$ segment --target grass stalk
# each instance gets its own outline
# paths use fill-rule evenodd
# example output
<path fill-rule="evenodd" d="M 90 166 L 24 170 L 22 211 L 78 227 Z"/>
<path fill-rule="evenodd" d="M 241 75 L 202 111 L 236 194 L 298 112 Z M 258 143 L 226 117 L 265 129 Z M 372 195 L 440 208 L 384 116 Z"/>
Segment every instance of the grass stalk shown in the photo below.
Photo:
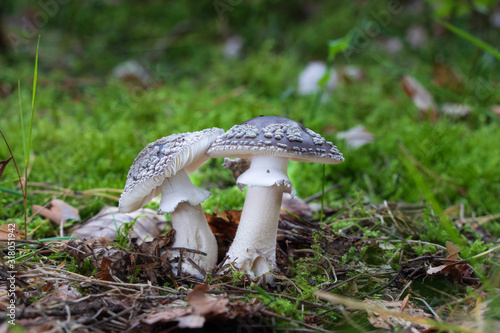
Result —
<path fill-rule="evenodd" d="M 489 53 L 495 57 L 500 60 L 500 53 L 497 49 L 485 42 L 479 39 L 465 31 L 449 23 L 443 21 L 439 19 L 435 18 L 434 20 L 441 25 L 455 34 L 464 39 L 470 42 L 479 48 Z"/>

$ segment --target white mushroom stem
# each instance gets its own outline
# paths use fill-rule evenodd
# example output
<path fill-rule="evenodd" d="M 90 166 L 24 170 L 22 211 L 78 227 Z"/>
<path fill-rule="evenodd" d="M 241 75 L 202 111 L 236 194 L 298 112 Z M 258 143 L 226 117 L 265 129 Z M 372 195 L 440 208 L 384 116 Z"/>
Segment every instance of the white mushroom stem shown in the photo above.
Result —
<path fill-rule="evenodd" d="M 203 274 L 194 266 L 189 262 L 188 257 L 200 268 L 209 273 L 215 267 L 217 259 L 217 243 L 215 237 L 209 227 L 200 203 L 210 196 L 210 192 L 200 189 L 193 184 L 184 170 L 179 170 L 175 175 L 167 178 L 161 186 L 162 197 L 160 203 L 159 214 L 170 213 L 172 218 L 172 225 L 175 232 L 175 240 L 171 247 L 178 248 L 183 248 L 200 251 L 206 253 L 205 255 L 184 251 L 182 255 L 182 270 L 203 280 Z M 179 251 L 173 249 L 169 256 L 170 260 L 179 257 Z M 178 267 L 178 261 L 172 265 L 172 270 L 176 275 Z"/>
<path fill-rule="evenodd" d="M 187 202 L 181 202 L 171 214 L 173 229 L 176 231 L 175 236 L 175 240 L 171 247 L 176 248 L 183 248 L 205 252 L 207 256 L 199 254 L 184 251 L 182 255 L 182 271 L 186 272 L 199 278 L 203 279 L 202 273 L 187 260 L 188 257 L 195 262 L 200 268 L 209 273 L 215 267 L 217 259 L 217 243 L 215 238 L 209 227 L 201 205 L 192 205 Z M 170 254 L 171 259 L 178 257 L 180 253 L 176 250 L 172 250 Z M 172 265 L 173 274 L 177 274 L 178 266 L 178 262 Z"/>
<path fill-rule="evenodd" d="M 227 254 L 229 258 L 227 262 L 234 262 L 235 266 L 245 271 L 252 277 L 256 277 L 268 272 L 276 267 L 275 261 L 276 241 L 280 210 L 283 192 L 292 192 L 292 187 L 287 175 L 287 159 L 269 156 L 254 156 L 250 168 L 237 179 L 238 185 L 248 185 L 243 211 L 235 238 Z"/>

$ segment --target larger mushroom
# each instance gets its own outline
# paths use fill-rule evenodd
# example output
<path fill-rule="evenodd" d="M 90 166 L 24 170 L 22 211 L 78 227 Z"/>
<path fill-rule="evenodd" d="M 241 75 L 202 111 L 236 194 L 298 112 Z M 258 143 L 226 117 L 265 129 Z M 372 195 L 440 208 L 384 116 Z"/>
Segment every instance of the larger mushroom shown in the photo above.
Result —
<path fill-rule="evenodd" d="M 210 229 L 200 204 L 210 196 L 210 192 L 201 189 L 192 184 L 188 176 L 209 159 L 205 152 L 220 134 L 224 133 L 223 129 L 213 128 L 195 132 L 170 135 L 147 145 L 139 154 L 130 168 L 124 191 L 120 198 L 119 205 L 120 212 L 125 213 L 134 211 L 142 207 L 161 193 L 161 197 L 158 214 L 170 213 L 172 218 L 172 225 L 176 233 L 172 248 L 184 248 L 204 252 L 206 256 L 192 252 L 184 252 L 181 263 L 182 270 L 199 278 L 204 278 L 199 269 L 207 271 L 215 268 L 217 257 L 217 245 L 216 240 Z M 178 256 L 178 252 L 172 251 L 169 257 L 173 259 Z M 172 265 L 173 272 L 177 273 L 177 265 Z"/>
<path fill-rule="evenodd" d="M 326 141 L 323 137 L 295 121 L 281 117 L 261 116 L 247 121 L 239 125 L 234 126 L 214 142 L 207 153 L 210 157 L 218 158 L 223 157 L 231 157 L 251 159 L 250 168 L 238 177 L 237 183 L 241 190 L 248 185 L 243 211 L 235 238 L 227 254 L 229 262 L 233 262 L 235 266 L 247 272 L 252 277 L 256 277 L 268 272 L 275 267 L 276 240 L 280 209 L 283 192 L 295 194 L 294 188 L 287 174 L 288 160 L 294 161 L 333 164 L 339 163 L 344 160 L 342 155 L 331 142 Z"/>

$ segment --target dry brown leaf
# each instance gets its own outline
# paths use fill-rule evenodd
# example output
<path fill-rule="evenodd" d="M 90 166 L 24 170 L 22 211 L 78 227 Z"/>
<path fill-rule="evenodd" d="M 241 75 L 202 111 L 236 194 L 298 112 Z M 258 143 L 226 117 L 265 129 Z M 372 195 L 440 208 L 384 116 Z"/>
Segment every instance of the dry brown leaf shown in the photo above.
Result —
<path fill-rule="evenodd" d="M 132 236 L 136 235 L 137 239 L 136 244 L 140 245 L 145 241 L 150 241 L 157 237 L 164 228 L 166 223 L 166 219 L 163 215 L 159 215 L 153 210 L 144 208 L 131 213 L 125 214 L 120 213 L 117 207 L 112 207 L 106 206 L 94 217 L 82 225 L 77 226 L 73 231 L 72 235 L 80 239 L 87 238 L 91 238 L 95 239 L 104 237 L 115 240 L 117 232 L 115 229 L 121 227 L 124 223 L 136 220 L 135 224 L 132 229 L 134 231 Z"/>
<path fill-rule="evenodd" d="M 407 294 L 407 295 L 403 300 L 400 307 L 399 311 L 402 312 L 403 312 L 408 305 L 409 300 L 411 296 L 411 294 Z"/>
<path fill-rule="evenodd" d="M 33 211 L 37 214 L 47 218 L 54 222 L 59 224 L 64 222 L 68 220 L 80 220 L 78 209 L 75 208 L 61 200 L 57 199 L 53 199 L 46 207 L 44 207 L 37 205 L 33 205 Z"/>
<path fill-rule="evenodd" d="M 0 240 L 12 240 L 12 236 L 15 240 L 19 240 L 23 238 L 24 238 L 24 233 L 19 233 L 19 228 L 16 224 L 12 223 L 8 223 L 10 224 L 1 225 L 0 228 Z"/>
<path fill-rule="evenodd" d="M 203 315 L 217 315 L 222 314 L 227 312 L 227 306 L 229 302 L 229 299 L 212 297 L 205 294 L 206 290 L 208 290 L 208 286 L 204 284 L 196 286 L 189 294 L 186 298 L 186 301 L 192 306 L 194 314 Z"/>
<path fill-rule="evenodd" d="M 7 165 L 13 157 L 11 155 L 8 159 L 1 161 L 0 162 L 0 178 L 1 178 L 4 171 Z"/>
<path fill-rule="evenodd" d="M 221 315 L 225 315 L 229 312 L 227 306 L 229 302 L 229 299 L 223 298 L 216 298 L 205 294 L 205 291 L 209 288 L 205 285 L 197 285 L 188 295 L 185 300 L 189 303 L 190 307 L 170 307 L 164 310 L 149 314 L 141 320 L 144 323 L 151 325 L 160 322 L 165 322 L 178 321 L 178 328 L 202 328 L 207 320 L 213 320 Z"/>
<path fill-rule="evenodd" d="M 464 90 L 463 80 L 451 67 L 444 63 L 440 62 L 433 66 L 433 77 L 432 82 L 436 85 L 455 92 L 459 93 Z"/>
<path fill-rule="evenodd" d="M 457 260 L 459 260 L 459 256 L 458 254 L 461 250 L 462 249 L 450 241 L 446 241 L 446 246 L 448 254 L 448 259 Z"/>
<path fill-rule="evenodd" d="M 412 77 L 408 76 L 404 76 L 402 82 L 404 90 L 408 96 L 412 99 L 414 103 L 417 107 L 420 113 L 421 117 L 428 119 L 433 122 L 437 121 L 438 117 L 437 109 L 436 104 L 432 96 L 417 80 Z"/>

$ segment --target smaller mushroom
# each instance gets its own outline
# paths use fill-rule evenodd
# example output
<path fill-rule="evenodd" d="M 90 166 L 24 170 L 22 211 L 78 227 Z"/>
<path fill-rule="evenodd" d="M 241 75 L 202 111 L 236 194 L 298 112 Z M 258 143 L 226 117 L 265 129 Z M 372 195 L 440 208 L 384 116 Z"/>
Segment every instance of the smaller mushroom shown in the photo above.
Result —
<path fill-rule="evenodd" d="M 184 252 L 182 256 L 182 270 L 201 279 L 205 276 L 200 270 L 208 271 L 215 267 L 217 258 L 217 243 L 209 227 L 204 213 L 200 204 L 210 196 L 210 192 L 197 188 L 190 180 L 188 174 L 193 172 L 209 159 L 206 153 L 207 149 L 224 130 L 217 128 L 195 132 L 170 135 L 147 145 L 139 154 L 130 169 L 124 191 L 120 198 L 119 205 L 120 212 L 125 213 L 134 211 L 142 207 L 149 202 L 157 195 L 162 194 L 159 207 L 158 214 L 170 213 L 172 218 L 172 225 L 176 233 L 172 248 L 184 248 L 204 252 L 206 256 L 192 252 Z M 169 258 L 174 259 L 178 256 L 178 252 L 171 251 Z M 177 273 L 177 266 L 172 264 L 173 273 Z"/>
<path fill-rule="evenodd" d="M 316 133 L 297 122 L 289 119 L 279 117 L 261 116 L 247 121 L 239 125 L 234 126 L 214 142 L 207 152 L 209 156 L 214 158 L 227 157 L 246 159 L 251 159 L 250 168 L 238 177 L 237 183 L 241 190 L 248 185 L 243 211 L 235 238 L 227 254 L 230 262 L 234 262 L 235 266 L 247 272 L 252 277 L 256 277 L 268 272 L 275 267 L 276 238 L 283 192 L 294 194 L 293 186 L 287 174 L 288 160 L 306 162 L 334 164 L 344 161 L 342 155 L 335 146 Z"/>

